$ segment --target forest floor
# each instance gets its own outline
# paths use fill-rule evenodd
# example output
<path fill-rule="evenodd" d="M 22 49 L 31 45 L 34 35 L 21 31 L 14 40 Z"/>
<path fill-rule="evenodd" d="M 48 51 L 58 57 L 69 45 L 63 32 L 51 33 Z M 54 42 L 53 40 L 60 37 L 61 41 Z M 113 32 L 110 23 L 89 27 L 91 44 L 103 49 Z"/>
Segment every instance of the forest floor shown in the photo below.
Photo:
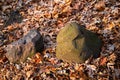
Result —
<path fill-rule="evenodd" d="M 54 80 L 120 80 L 120 26 L 120 1 L 118 0 L 0 0 L 0 80 Z M 56 42 L 56 37 L 59 31 L 63 28 L 66 23 L 71 21 L 75 21 L 82 25 L 83 25 L 87 26 L 85 28 L 99 35 L 103 42 L 101 53 L 100 57 L 96 59 L 88 60 L 84 63 L 80 64 L 74 63 L 68 63 L 64 61 L 60 60 L 57 59 L 55 54 Z M 44 50 L 41 54 L 37 53 L 34 57 L 30 58 L 28 58 L 26 62 L 18 64 L 14 64 L 9 62 L 9 61 L 5 56 L 5 51 L 4 49 L 6 45 L 21 38 L 22 37 L 27 34 L 27 32 L 32 29 L 38 29 L 42 35 L 44 40 L 45 49 Z"/>

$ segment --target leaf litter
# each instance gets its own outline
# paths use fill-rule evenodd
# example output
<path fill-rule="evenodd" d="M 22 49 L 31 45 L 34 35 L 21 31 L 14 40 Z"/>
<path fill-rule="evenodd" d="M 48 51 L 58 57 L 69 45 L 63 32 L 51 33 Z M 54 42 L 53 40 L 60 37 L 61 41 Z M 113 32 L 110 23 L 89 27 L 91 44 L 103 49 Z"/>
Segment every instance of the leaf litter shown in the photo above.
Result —
<path fill-rule="evenodd" d="M 74 80 L 78 79 L 83 80 L 119 80 L 120 78 L 120 58 L 119 60 L 120 54 L 120 13 L 119 15 L 120 9 L 120 2 L 116 0 L 100 0 L 102 1 L 96 0 L 15 0 L 1 0 L 0 3 L 0 57 L 0 80 L 31 80 L 29 79 L 38 80 L 43 80 L 41 79 L 50 80 L 56 80 L 56 79 L 60 80 L 64 79 L 69 80 Z M 82 64 L 70 63 L 65 62 L 56 58 L 55 53 L 56 41 L 56 37 L 58 33 L 64 26 L 68 21 L 75 21 L 82 25 L 86 25 L 86 29 L 90 30 L 99 35 L 103 42 L 103 45 L 101 51 L 101 56 L 95 60 L 91 59 Z M 31 58 L 30 59 L 29 57 L 25 63 L 17 64 L 10 63 L 4 55 L 5 54 L 4 47 L 8 44 L 12 42 L 17 40 L 26 34 L 30 29 L 38 29 L 42 35 L 44 39 L 45 49 L 42 53 L 38 53 Z M 14 15 L 10 16 L 12 12 Z M 14 13 L 14 12 L 18 11 L 18 13 Z"/>

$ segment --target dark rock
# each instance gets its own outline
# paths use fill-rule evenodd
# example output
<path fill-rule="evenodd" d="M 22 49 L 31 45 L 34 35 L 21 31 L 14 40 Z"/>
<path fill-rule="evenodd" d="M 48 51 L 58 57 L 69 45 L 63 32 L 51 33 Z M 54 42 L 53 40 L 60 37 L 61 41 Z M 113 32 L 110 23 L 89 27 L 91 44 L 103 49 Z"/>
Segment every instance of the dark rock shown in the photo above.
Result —
<path fill-rule="evenodd" d="M 66 25 L 65 26 L 59 33 L 57 36 L 57 41 L 56 54 L 57 58 L 64 60 L 68 62 L 73 62 L 80 63 L 85 62 L 85 60 L 89 59 L 91 57 L 95 58 L 99 57 L 101 45 L 101 40 L 96 36 L 98 35 L 96 35 L 90 31 L 87 30 L 83 27 L 74 22 L 70 23 L 69 23 Z"/>
<path fill-rule="evenodd" d="M 7 51 L 6 56 L 10 62 L 16 63 L 23 62 L 28 58 L 26 57 L 31 57 L 37 52 L 41 52 L 42 51 L 44 46 L 43 43 L 43 39 L 38 30 L 30 30 L 30 32 L 27 32 L 29 33 L 22 38 L 17 41 L 14 42 L 8 45 L 7 44 L 6 51 Z"/>

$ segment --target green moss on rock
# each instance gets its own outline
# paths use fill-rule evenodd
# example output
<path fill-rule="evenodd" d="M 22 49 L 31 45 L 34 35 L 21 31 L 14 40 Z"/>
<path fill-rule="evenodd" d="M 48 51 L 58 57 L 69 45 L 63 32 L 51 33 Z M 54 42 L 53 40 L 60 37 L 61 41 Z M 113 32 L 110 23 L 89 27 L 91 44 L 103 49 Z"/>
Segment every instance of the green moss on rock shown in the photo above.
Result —
<path fill-rule="evenodd" d="M 83 27 L 74 22 L 72 22 L 67 24 L 66 24 L 64 28 L 61 30 L 57 36 L 57 41 L 56 54 L 57 58 L 64 60 L 68 62 L 74 62 L 79 63 L 86 62 L 84 61 L 91 57 L 95 58 L 99 57 L 101 45 L 101 41 L 97 36 L 96 34 L 92 33 L 92 32 L 87 30 Z"/>

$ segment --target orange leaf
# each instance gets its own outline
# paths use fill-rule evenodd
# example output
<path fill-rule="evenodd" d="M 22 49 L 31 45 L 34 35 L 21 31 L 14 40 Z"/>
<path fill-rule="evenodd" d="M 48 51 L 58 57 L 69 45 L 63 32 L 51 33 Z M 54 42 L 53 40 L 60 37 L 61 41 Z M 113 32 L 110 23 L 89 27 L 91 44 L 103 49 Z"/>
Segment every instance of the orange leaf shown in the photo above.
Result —
<path fill-rule="evenodd" d="M 100 65 L 102 65 L 102 66 L 106 64 L 107 61 L 107 57 L 105 57 L 100 60 Z"/>
<path fill-rule="evenodd" d="M 36 63 L 41 63 L 43 60 L 43 58 L 41 54 L 39 53 L 37 53 L 36 52 L 35 57 L 32 61 Z"/>
<path fill-rule="evenodd" d="M 13 25 L 12 27 L 11 25 L 7 27 L 8 31 L 10 31 L 14 30 Z"/>

